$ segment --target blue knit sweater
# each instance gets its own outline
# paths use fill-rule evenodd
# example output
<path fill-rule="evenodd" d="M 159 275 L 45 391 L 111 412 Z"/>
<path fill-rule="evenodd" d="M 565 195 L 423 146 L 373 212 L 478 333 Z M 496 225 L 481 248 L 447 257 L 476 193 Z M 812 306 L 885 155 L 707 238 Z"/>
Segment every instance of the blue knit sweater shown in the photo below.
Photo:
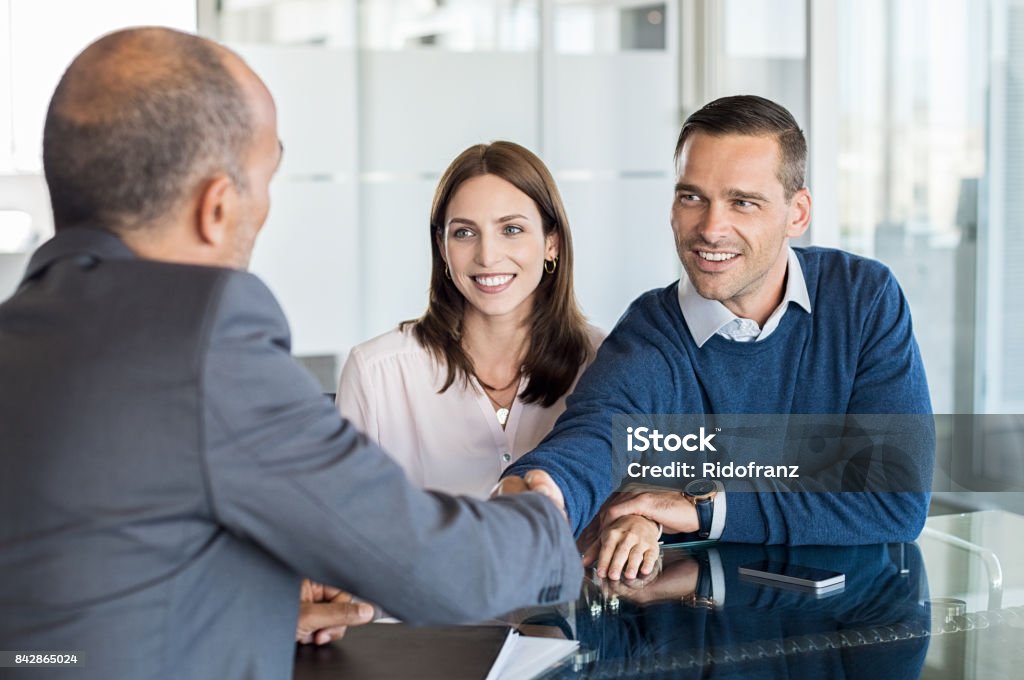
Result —
<path fill-rule="evenodd" d="M 813 314 L 791 304 L 774 333 L 759 343 L 737 343 L 715 335 L 698 349 L 678 307 L 678 283 L 643 294 L 628 308 L 567 401 L 569 406 L 547 438 L 535 449 L 506 470 L 505 475 L 521 475 L 533 468 L 547 471 L 563 491 L 570 520 L 578 535 L 620 482 L 612 458 L 611 417 L 616 414 L 929 414 L 931 407 L 923 365 L 913 333 L 909 307 L 892 273 L 881 263 L 837 250 L 813 247 L 795 249 L 803 269 Z M 926 447 L 912 474 L 920 492 L 864 493 L 728 493 L 723 541 L 801 544 L 859 544 L 914 540 L 919 533 L 927 513 L 934 453 Z"/>

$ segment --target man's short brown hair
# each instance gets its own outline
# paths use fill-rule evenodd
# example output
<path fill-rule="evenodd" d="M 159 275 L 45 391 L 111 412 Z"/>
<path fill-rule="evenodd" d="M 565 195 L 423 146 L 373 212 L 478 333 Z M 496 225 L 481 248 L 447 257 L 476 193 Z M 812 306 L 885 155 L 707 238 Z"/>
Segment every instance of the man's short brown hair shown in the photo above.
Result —
<path fill-rule="evenodd" d="M 788 200 L 805 185 L 807 146 L 804 135 L 790 112 L 782 106 L 765 98 L 753 95 L 735 95 L 714 100 L 689 116 L 683 125 L 676 145 L 674 158 L 677 164 L 685 141 L 697 132 L 714 136 L 729 135 L 770 136 L 775 138 L 780 148 L 780 160 L 777 175 Z"/>

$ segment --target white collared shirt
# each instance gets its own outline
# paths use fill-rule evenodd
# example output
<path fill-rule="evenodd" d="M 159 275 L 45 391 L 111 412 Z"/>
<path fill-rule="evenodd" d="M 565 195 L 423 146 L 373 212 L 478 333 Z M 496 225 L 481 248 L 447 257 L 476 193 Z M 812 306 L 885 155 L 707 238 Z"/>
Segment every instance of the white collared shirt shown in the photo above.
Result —
<path fill-rule="evenodd" d="M 678 291 L 679 305 L 688 328 L 698 347 L 702 346 L 716 333 L 730 340 L 739 342 L 762 341 L 776 330 L 790 303 L 794 302 L 810 313 L 811 307 L 806 284 L 798 258 L 792 248 L 788 248 L 787 281 L 783 299 L 761 329 L 755 321 L 739 317 L 718 301 L 706 299 L 698 294 L 687 276 L 681 277 Z"/>
<path fill-rule="evenodd" d="M 811 314 L 811 306 L 805 280 L 799 260 L 791 246 L 788 250 L 786 286 L 783 299 L 767 320 L 762 328 L 753 320 L 739 317 L 718 301 L 705 298 L 698 294 L 687 276 L 681 277 L 678 289 L 679 305 L 686 324 L 699 349 L 715 334 L 736 342 L 755 342 L 764 340 L 777 329 L 790 303 L 794 302 Z M 715 497 L 709 539 L 719 539 L 723 531 L 727 513 L 726 491 L 722 490 Z"/>

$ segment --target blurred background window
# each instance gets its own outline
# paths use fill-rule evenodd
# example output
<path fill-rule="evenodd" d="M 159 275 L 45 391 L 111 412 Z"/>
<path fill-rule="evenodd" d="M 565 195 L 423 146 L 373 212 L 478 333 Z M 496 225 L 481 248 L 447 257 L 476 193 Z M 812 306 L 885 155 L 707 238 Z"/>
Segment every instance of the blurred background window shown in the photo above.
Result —
<path fill-rule="evenodd" d="M 52 88 L 71 57 L 94 37 L 123 25 L 154 23 L 194 30 L 226 42 L 241 52 L 270 85 L 278 103 L 285 162 L 272 188 L 274 206 L 252 264 L 278 294 L 293 324 L 296 354 L 314 358 L 324 384 L 331 385 L 347 348 L 424 311 L 430 259 L 427 216 L 434 187 L 450 159 L 470 144 L 508 138 L 535 150 L 551 167 L 567 205 L 578 252 L 577 289 L 585 311 L 593 322 L 609 330 L 633 298 L 680 275 L 667 220 L 674 178 L 671 155 L 684 116 L 716 96 L 756 93 L 786 104 L 808 135 L 811 153 L 808 182 L 816 201 L 813 224 L 801 242 L 840 247 L 879 259 L 892 268 L 908 294 L 937 412 L 1021 412 L 1024 408 L 1024 306 L 1021 302 L 1024 205 L 1014 199 L 1024 183 L 1024 0 L 293 0 L 97 0 L 86 6 L 72 0 L 0 0 L 0 183 L 0 297 L 12 291 L 28 253 L 53 231 L 39 159 L 42 121 Z"/>

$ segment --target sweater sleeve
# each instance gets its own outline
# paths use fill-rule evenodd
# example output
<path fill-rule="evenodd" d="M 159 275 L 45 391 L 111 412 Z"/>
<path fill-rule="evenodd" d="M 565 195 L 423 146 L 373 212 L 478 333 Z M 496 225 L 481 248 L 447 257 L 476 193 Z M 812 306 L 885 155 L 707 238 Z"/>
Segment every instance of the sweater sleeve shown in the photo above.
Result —
<path fill-rule="evenodd" d="M 721 539 L 726 541 L 801 544 L 859 544 L 912 541 L 919 535 L 927 515 L 935 453 L 935 436 L 925 370 L 913 332 L 909 306 L 893 275 L 887 270 L 863 317 L 855 377 L 847 413 L 886 415 L 906 435 L 900 438 L 900 455 L 892 469 L 896 477 L 883 486 L 884 491 L 829 491 L 778 493 L 730 493 L 727 523 Z"/>
<path fill-rule="evenodd" d="M 591 365 L 581 377 L 574 392 L 567 399 L 567 408 L 552 430 L 539 446 L 505 470 L 503 476 L 522 475 L 534 468 L 548 472 L 563 492 L 568 516 L 577 536 L 587 526 L 604 501 L 618 486 L 627 461 L 617 460 L 612 441 L 612 418 L 617 415 L 656 413 L 657 390 L 650 389 L 656 380 L 666 382 L 666 377 L 676 371 L 677 362 L 665 355 L 679 344 L 665 336 L 671 330 L 652 319 L 653 293 L 649 293 L 636 301 L 604 341 Z"/>
<path fill-rule="evenodd" d="M 887 276 L 871 306 L 872 311 L 867 317 L 863 333 L 857 371 L 848 409 L 849 413 L 899 414 L 931 414 L 932 410 L 924 368 L 919 348 L 914 336 L 909 305 L 894 276 L 886 269 Z"/>

